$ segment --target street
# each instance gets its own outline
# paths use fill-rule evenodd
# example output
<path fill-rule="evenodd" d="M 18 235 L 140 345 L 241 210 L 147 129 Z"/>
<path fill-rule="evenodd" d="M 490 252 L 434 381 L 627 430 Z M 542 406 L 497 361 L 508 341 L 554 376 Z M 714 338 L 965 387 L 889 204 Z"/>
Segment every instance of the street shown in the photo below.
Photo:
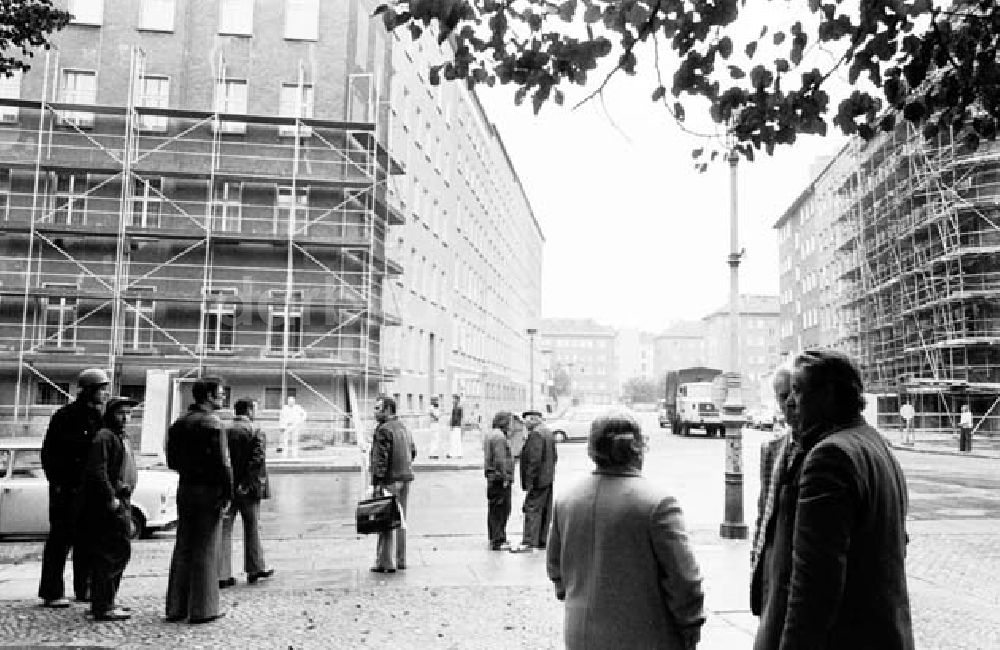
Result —
<path fill-rule="evenodd" d="M 240 574 L 238 587 L 222 592 L 230 616 L 211 626 L 164 624 L 162 606 L 173 535 L 167 533 L 137 543 L 122 588 L 122 602 L 137 611 L 133 622 L 96 625 L 85 620 L 82 607 L 60 612 L 40 609 L 35 598 L 41 541 L 10 541 L 0 545 L 0 633 L 5 641 L 86 645 L 113 642 L 134 646 L 181 645 L 224 647 L 235 644 L 248 647 L 559 647 L 561 643 L 561 605 L 552 596 L 541 553 L 520 556 L 488 552 L 485 536 L 485 488 L 481 470 L 422 472 L 412 486 L 409 512 L 409 569 L 392 576 L 374 576 L 367 571 L 373 558 L 374 539 L 355 535 L 352 510 L 363 489 L 359 473 L 343 472 L 272 475 L 273 499 L 264 502 L 262 524 L 268 561 L 278 571 L 273 581 L 249 588 Z M 1000 586 L 985 577 L 1000 575 L 1000 552 L 995 545 L 1000 519 L 995 493 L 1000 486 L 995 460 L 898 452 L 908 476 L 911 502 L 908 568 L 917 648 L 1000 648 Z M 651 443 L 643 472 L 679 497 L 704 575 L 709 618 L 701 648 L 748 648 L 755 624 L 747 605 L 749 541 L 721 540 L 717 534 L 722 515 L 724 440 L 697 436 L 682 438 L 657 427 L 650 414 L 641 414 Z M 744 441 L 745 517 L 752 536 L 759 482 L 757 469 L 760 443 L 769 433 L 747 430 Z M 583 443 L 560 445 L 556 494 L 592 469 Z M 520 491 L 515 489 L 515 508 L 508 529 L 511 540 L 520 538 Z"/>

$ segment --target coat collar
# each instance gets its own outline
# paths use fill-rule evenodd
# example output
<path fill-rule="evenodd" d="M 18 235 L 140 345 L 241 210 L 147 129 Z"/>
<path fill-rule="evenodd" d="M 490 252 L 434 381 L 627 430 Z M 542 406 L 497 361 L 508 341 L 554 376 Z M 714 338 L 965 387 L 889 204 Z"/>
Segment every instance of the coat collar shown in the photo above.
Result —
<path fill-rule="evenodd" d="M 839 424 L 827 423 L 823 423 L 813 426 L 810 430 L 803 433 L 800 439 L 795 442 L 805 451 L 809 451 L 817 444 L 833 433 L 866 425 L 865 419 L 860 414 L 846 423 Z"/>

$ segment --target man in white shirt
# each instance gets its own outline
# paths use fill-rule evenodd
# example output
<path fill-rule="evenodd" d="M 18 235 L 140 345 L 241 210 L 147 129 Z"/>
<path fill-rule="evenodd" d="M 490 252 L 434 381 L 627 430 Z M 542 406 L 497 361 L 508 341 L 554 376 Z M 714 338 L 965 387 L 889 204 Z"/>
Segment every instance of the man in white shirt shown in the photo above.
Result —
<path fill-rule="evenodd" d="M 281 434 L 281 439 L 277 449 L 277 453 L 283 453 L 287 456 L 295 456 L 297 452 L 298 439 L 302 428 L 307 418 L 307 414 L 304 408 L 296 402 L 295 397 L 289 396 L 279 415 L 279 427 Z"/>
<path fill-rule="evenodd" d="M 960 419 L 959 423 L 960 429 L 960 451 L 971 452 L 972 448 L 973 415 L 968 404 L 966 404 L 961 407 Z"/>
<path fill-rule="evenodd" d="M 904 424 L 904 444 L 910 445 L 914 444 L 913 427 L 913 421 L 915 414 L 915 410 L 911 403 L 908 400 L 900 409 L 900 416 Z"/>

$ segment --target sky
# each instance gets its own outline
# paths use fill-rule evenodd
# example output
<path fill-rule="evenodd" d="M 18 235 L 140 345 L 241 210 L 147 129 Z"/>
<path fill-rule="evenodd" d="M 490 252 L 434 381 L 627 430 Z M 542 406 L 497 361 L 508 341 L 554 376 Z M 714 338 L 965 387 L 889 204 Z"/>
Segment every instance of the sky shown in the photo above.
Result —
<path fill-rule="evenodd" d="M 477 88 L 486 110 L 500 132 L 545 237 L 543 266 L 542 317 L 592 318 L 605 325 L 659 332 L 676 320 L 698 319 L 728 304 L 729 270 L 730 175 L 728 165 L 716 163 L 705 174 L 695 171 L 691 151 L 706 143 L 680 130 L 661 104 L 653 104 L 650 96 L 656 84 L 649 65 L 634 78 L 619 74 L 606 87 L 603 102 L 598 98 L 573 111 L 572 104 L 584 94 L 568 95 L 565 107 L 547 103 L 536 117 L 527 102 L 515 108 L 512 87 Z M 811 181 L 810 169 L 820 157 L 833 155 L 846 141 L 832 127 L 827 138 L 807 137 L 769 157 L 762 151 L 755 162 L 739 164 L 739 240 L 746 253 L 740 268 L 740 293 L 778 295 L 777 233 L 772 226 Z M 595 75 L 588 90 L 600 83 Z"/>

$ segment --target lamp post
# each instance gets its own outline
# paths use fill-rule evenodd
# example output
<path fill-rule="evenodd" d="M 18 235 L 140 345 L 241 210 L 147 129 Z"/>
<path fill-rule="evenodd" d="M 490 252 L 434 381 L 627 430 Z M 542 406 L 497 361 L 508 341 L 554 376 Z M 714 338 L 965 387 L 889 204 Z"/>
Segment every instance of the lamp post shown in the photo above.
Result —
<path fill-rule="evenodd" d="M 535 328 L 527 328 L 526 332 L 529 336 L 529 347 L 530 351 L 529 366 L 529 398 L 530 410 L 534 410 L 534 397 L 535 393 L 534 376 L 534 336 L 539 331 Z"/>
<path fill-rule="evenodd" d="M 731 145 L 728 160 L 730 168 L 730 252 L 727 259 L 730 271 L 729 319 L 730 323 L 727 371 L 725 376 L 726 398 L 722 411 L 726 446 L 724 520 L 720 527 L 720 537 L 728 539 L 746 539 L 748 526 L 744 523 L 743 510 L 742 432 L 744 406 L 741 401 L 738 312 L 739 292 L 739 278 L 738 271 L 742 253 L 739 248 L 738 229 L 738 195 L 737 176 L 738 156 Z"/>

